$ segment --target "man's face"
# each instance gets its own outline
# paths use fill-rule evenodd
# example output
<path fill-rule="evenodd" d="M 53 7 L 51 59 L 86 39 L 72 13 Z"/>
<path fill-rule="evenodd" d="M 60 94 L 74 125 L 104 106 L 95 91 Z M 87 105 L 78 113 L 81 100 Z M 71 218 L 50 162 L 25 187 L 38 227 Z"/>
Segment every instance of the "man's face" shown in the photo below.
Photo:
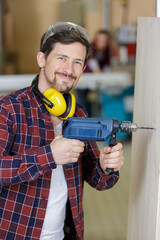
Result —
<path fill-rule="evenodd" d="M 41 68 L 39 83 L 43 87 L 43 91 L 44 91 L 48 88 L 54 88 L 59 91 L 62 92 L 66 92 L 71 90 L 77 83 L 84 70 L 84 63 L 86 55 L 86 47 L 80 43 L 78 42 L 74 42 L 76 43 L 68 44 L 56 43 L 53 50 L 50 53 L 46 59 L 44 53 L 39 53 L 41 54 L 40 61 L 43 60 L 44 64 L 42 65 L 38 63 Z M 43 85 L 42 83 L 43 80 Z"/>

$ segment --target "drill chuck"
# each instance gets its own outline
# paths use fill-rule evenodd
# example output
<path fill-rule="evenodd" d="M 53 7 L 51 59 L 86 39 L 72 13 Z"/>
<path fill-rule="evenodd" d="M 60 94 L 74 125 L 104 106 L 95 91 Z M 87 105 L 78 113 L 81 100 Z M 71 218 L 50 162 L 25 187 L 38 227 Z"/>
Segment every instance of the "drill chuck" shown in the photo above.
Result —
<path fill-rule="evenodd" d="M 133 123 L 129 121 L 122 121 L 119 127 L 120 128 L 120 132 L 126 133 L 135 132 L 138 128 L 136 123 Z"/>

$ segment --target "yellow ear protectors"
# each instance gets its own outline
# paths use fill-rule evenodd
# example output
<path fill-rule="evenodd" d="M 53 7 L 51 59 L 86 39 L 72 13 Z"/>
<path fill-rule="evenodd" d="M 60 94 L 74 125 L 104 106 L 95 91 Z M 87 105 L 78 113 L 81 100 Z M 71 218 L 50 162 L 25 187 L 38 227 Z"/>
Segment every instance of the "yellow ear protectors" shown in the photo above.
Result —
<path fill-rule="evenodd" d="M 48 89 L 43 94 L 38 90 L 37 86 L 34 86 L 32 90 L 38 97 L 42 99 L 49 113 L 50 113 L 55 116 L 59 116 L 61 119 L 65 119 L 65 121 L 68 117 L 72 117 L 73 116 L 75 112 L 76 102 L 74 95 L 71 93 L 65 93 L 63 94 L 59 92 L 55 89 L 54 88 Z"/>

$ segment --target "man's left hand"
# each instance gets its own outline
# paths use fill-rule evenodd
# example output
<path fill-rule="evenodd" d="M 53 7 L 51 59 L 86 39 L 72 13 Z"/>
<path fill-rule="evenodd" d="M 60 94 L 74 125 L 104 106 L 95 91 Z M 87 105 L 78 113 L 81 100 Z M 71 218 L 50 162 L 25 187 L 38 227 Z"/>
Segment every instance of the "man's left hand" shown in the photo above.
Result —
<path fill-rule="evenodd" d="M 121 143 L 118 143 L 118 144 L 112 147 L 105 147 L 100 150 L 100 165 L 103 171 L 106 173 L 106 168 L 113 168 L 114 170 L 114 172 L 120 170 L 120 169 L 123 165 L 124 161 L 123 151 L 122 149 L 123 147 Z"/>

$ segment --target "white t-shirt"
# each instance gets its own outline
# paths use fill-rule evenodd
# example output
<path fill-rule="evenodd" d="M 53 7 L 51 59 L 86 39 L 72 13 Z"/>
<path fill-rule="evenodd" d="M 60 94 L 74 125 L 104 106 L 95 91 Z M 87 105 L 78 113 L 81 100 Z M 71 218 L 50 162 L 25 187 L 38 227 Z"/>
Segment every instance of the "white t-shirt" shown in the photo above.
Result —
<path fill-rule="evenodd" d="M 68 196 L 68 192 L 63 166 L 61 165 L 57 165 L 57 168 L 52 170 L 52 174 L 51 181 L 49 197 L 44 222 L 41 233 L 40 240 L 62 240 L 64 237 L 64 230 L 63 232 L 66 209 L 66 205 Z M 62 123 L 61 123 L 55 127 L 54 128 L 55 135 L 62 135 Z"/>

